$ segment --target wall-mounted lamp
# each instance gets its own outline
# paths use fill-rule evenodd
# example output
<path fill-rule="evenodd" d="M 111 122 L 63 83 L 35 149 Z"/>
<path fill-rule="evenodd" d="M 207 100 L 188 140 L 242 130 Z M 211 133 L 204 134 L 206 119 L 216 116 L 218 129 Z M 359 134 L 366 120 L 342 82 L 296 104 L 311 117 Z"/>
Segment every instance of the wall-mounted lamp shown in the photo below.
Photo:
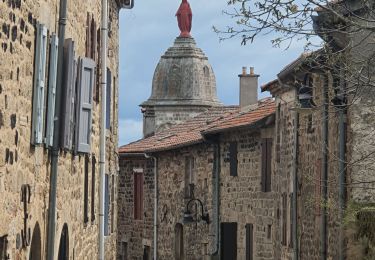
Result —
<path fill-rule="evenodd" d="M 190 210 L 190 206 L 192 202 L 198 203 L 200 206 L 201 211 L 201 215 L 200 219 L 201 221 L 205 221 L 208 225 L 210 223 L 209 216 L 210 215 L 206 212 L 204 212 L 203 203 L 198 199 L 192 198 L 194 199 L 189 200 L 189 201 L 186 206 L 186 209 L 184 213 L 183 220 L 183 224 L 188 224 L 197 223 L 199 220 L 198 213 L 196 218 L 194 218 L 193 214 Z"/>

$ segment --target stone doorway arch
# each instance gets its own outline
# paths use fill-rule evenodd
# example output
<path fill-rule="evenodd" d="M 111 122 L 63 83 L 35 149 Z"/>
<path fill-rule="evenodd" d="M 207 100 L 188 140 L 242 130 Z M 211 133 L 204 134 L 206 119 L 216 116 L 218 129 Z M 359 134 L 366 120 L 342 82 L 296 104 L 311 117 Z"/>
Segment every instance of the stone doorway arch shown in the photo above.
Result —
<path fill-rule="evenodd" d="M 68 225 L 65 223 L 62 230 L 60 238 L 59 250 L 58 253 L 58 260 L 69 260 L 69 240 Z"/>
<path fill-rule="evenodd" d="M 35 225 L 33 232 L 31 243 L 29 256 L 29 260 L 41 260 L 41 235 L 40 228 L 38 222 Z"/>

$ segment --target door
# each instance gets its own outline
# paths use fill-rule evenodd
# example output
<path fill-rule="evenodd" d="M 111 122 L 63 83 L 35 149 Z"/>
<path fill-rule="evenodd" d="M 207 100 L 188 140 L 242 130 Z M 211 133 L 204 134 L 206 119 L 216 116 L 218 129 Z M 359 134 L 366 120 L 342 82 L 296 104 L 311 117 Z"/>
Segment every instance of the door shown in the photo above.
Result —
<path fill-rule="evenodd" d="M 237 223 L 221 223 L 221 260 L 236 260 L 237 258 Z"/>

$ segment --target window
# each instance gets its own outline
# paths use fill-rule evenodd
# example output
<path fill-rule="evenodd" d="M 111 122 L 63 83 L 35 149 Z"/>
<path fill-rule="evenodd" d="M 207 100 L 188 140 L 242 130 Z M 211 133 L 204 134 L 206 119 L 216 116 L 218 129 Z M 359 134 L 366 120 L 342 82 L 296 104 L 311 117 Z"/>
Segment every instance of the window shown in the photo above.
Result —
<path fill-rule="evenodd" d="M 77 63 L 75 59 L 75 43 L 70 39 L 66 39 L 64 45 L 64 57 L 63 62 L 64 70 L 63 94 L 62 111 L 62 117 L 61 136 L 62 140 L 61 143 L 63 148 L 67 150 L 72 150 L 73 146 L 73 140 L 75 121 L 75 113 L 76 91 Z"/>
<path fill-rule="evenodd" d="M 272 139 L 270 138 L 264 138 L 263 140 L 262 138 L 261 149 L 262 166 L 261 191 L 264 192 L 270 192 L 271 190 L 271 164 L 272 144 Z"/>
<path fill-rule="evenodd" d="M 111 97 L 112 79 L 112 75 L 111 71 L 107 68 L 107 86 L 106 91 L 107 89 L 106 96 L 106 129 L 110 129 L 111 123 Z"/>
<path fill-rule="evenodd" d="M 284 193 L 282 195 L 282 242 L 281 240 L 282 245 L 286 246 L 287 244 L 287 195 L 288 194 Z"/>
<path fill-rule="evenodd" d="M 124 260 L 128 260 L 128 246 L 127 242 L 121 242 L 121 258 L 119 259 Z"/>
<path fill-rule="evenodd" d="M 8 244 L 7 235 L 6 235 L 2 237 L 0 237 L 0 260 L 5 260 L 10 259 L 8 254 L 7 251 Z"/>
<path fill-rule="evenodd" d="M 143 173 L 134 173 L 134 219 L 139 220 L 140 220 L 144 217 L 142 217 L 143 211 Z"/>
<path fill-rule="evenodd" d="M 238 162 L 237 157 L 237 142 L 231 142 L 229 146 L 230 165 L 230 176 L 237 176 L 237 166 Z"/>
<path fill-rule="evenodd" d="M 194 176 L 194 172 L 195 164 L 194 157 L 188 156 L 186 157 L 185 158 L 185 198 L 191 198 L 193 197 L 194 189 L 194 182 L 195 184 Z"/>
<path fill-rule="evenodd" d="M 92 169 L 91 190 L 91 221 L 94 221 L 95 219 L 95 191 L 96 169 L 96 159 L 95 155 L 92 155 Z"/>
<path fill-rule="evenodd" d="M 105 193 L 104 210 L 104 235 L 107 236 L 109 235 L 109 227 L 108 229 L 109 221 L 109 217 L 108 219 L 109 213 L 109 175 L 107 174 L 105 174 Z"/>
<path fill-rule="evenodd" d="M 87 13 L 86 30 L 86 57 L 96 60 L 97 38 L 97 33 L 96 22 L 93 14 Z"/>
<path fill-rule="evenodd" d="M 37 24 L 36 29 L 37 33 L 36 38 L 35 63 L 34 74 L 34 83 L 32 124 L 31 143 L 35 145 L 44 143 L 43 142 L 44 112 L 44 97 L 45 87 L 46 67 L 47 45 L 47 28 L 42 24 Z"/>
<path fill-rule="evenodd" d="M 76 151 L 83 153 L 89 153 L 91 148 L 91 132 L 92 118 L 93 98 L 92 94 L 93 90 L 95 74 L 95 63 L 93 60 L 86 58 L 80 58 L 79 65 L 79 69 L 77 91 L 77 106 L 76 129 Z"/>
<path fill-rule="evenodd" d="M 175 259 L 178 260 L 182 260 L 184 255 L 184 249 L 183 232 L 183 228 L 182 224 L 178 223 L 177 223 L 175 227 L 175 237 L 174 242 L 175 240 Z"/>
<path fill-rule="evenodd" d="M 56 88 L 57 69 L 58 51 L 58 38 L 54 33 L 51 37 L 50 48 L 49 70 L 48 89 L 48 107 L 47 111 L 46 134 L 46 139 L 45 141 L 46 147 L 52 147 L 53 143 L 54 120 L 55 114 L 55 110 Z"/>
<path fill-rule="evenodd" d="M 272 237 L 272 225 L 267 225 L 267 239 L 271 239 Z"/>
<path fill-rule="evenodd" d="M 246 224 L 245 229 L 246 227 L 246 260 L 253 260 L 254 258 L 254 254 L 253 250 L 254 246 L 254 237 L 253 228 L 253 224 Z"/>
<path fill-rule="evenodd" d="M 313 133 L 315 129 L 314 130 L 313 119 L 313 114 L 309 114 L 307 117 L 307 133 Z"/>
<path fill-rule="evenodd" d="M 144 245 L 143 256 L 143 260 L 151 260 L 151 251 L 150 246 Z"/>
<path fill-rule="evenodd" d="M 84 223 L 87 223 L 89 219 L 88 216 L 88 187 L 89 167 L 89 160 L 88 155 L 85 156 L 84 165 Z"/>

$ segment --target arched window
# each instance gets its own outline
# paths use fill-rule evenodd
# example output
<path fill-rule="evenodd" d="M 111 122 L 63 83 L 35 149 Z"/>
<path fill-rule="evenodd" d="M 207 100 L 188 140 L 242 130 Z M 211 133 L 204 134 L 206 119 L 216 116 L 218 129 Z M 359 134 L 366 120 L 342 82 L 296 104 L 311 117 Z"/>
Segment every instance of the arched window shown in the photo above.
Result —
<path fill-rule="evenodd" d="M 58 260 L 69 260 L 69 237 L 68 228 L 67 224 L 64 224 L 61 234 L 60 241 L 58 256 Z"/>
<path fill-rule="evenodd" d="M 177 223 L 175 227 L 175 259 L 178 260 L 183 260 L 184 258 L 184 251 L 183 232 L 183 228 L 182 224 L 178 223 Z"/>
<path fill-rule="evenodd" d="M 40 228 L 38 223 L 36 223 L 33 233 L 31 243 L 29 258 L 29 260 L 41 260 L 41 239 Z"/>

